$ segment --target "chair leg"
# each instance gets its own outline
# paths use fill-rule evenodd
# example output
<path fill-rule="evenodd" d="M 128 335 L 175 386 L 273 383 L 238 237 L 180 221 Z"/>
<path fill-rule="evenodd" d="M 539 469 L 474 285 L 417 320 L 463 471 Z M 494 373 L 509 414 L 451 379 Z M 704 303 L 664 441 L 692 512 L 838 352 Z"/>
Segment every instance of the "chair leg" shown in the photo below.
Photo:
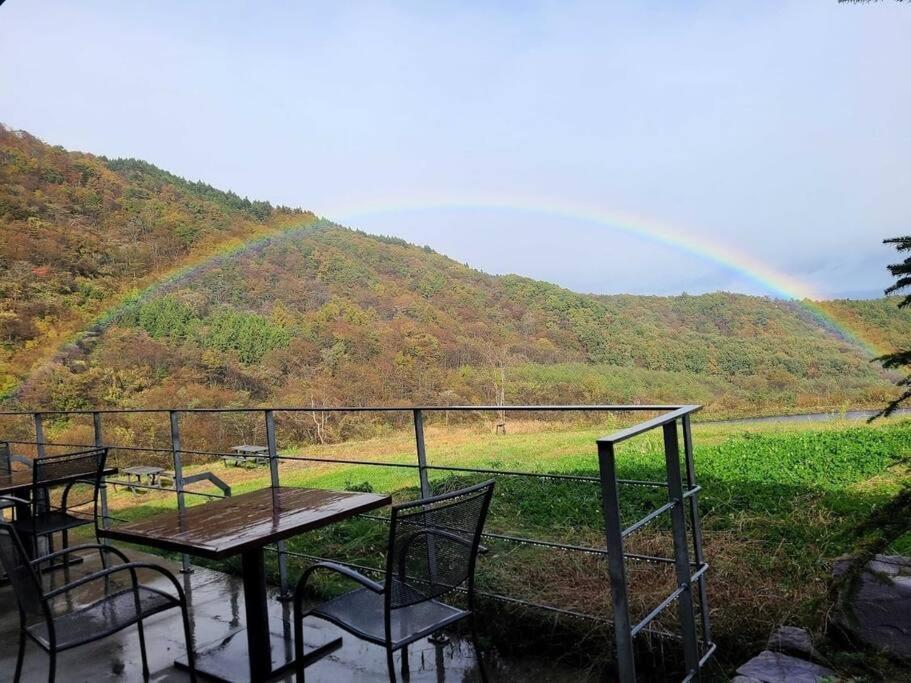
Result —
<path fill-rule="evenodd" d="M 472 612 L 469 618 L 470 624 L 471 639 L 474 647 L 478 669 L 479 671 L 482 683 L 487 683 L 487 675 L 477 633 L 476 622 L 476 618 L 473 612 Z"/>
<path fill-rule="evenodd" d="M 55 683 L 56 663 L 56 652 L 52 649 L 49 654 L 49 670 L 48 683 Z"/>
<path fill-rule="evenodd" d="M 182 618 L 184 630 L 187 656 L 188 667 L 192 683 L 196 683 L 195 657 L 194 644 L 190 627 L 187 604 L 183 603 L 181 607 Z"/>
<path fill-rule="evenodd" d="M 299 605 L 295 604 L 294 617 L 295 664 L 295 679 L 296 683 L 305 683 L 304 649 L 303 626 L 303 622 L 304 616 L 300 610 Z"/>
<path fill-rule="evenodd" d="M 139 639 L 143 676 L 144 680 L 148 680 L 150 674 L 149 671 L 146 647 L 142 619 L 140 618 L 137 623 L 137 627 Z"/>
<path fill-rule="evenodd" d="M 396 670 L 394 662 L 393 651 L 391 647 L 387 646 L 386 648 L 387 660 L 387 664 L 390 681 L 392 683 L 396 683 Z"/>
<path fill-rule="evenodd" d="M 26 636 L 24 628 L 20 629 L 19 638 L 19 644 L 16 668 L 14 676 L 14 683 L 19 683 L 23 666 L 26 642 Z"/>

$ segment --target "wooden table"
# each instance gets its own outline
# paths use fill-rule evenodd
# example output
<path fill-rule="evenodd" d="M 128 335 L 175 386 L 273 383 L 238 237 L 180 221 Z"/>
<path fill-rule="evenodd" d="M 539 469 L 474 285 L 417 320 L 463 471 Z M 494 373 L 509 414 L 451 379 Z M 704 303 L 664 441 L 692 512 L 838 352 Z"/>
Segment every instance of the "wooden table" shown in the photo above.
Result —
<path fill-rule="evenodd" d="M 218 680 L 233 683 L 239 681 L 264 681 L 293 666 L 293 653 L 290 658 L 280 629 L 274 635 L 269 623 L 264 555 L 265 546 L 389 504 L 392 499 L 384 495 L 275 486 L 178 511 L 171 511 L 98 532 L 109 538 L 219 560 L 241 555 L 246 617 L 246 649 L 226 646 L 226 638 L 196 654 L 196 671 Z M 340 638 L 308 655 L 308 661 L 316 659 L 340 645 Z M 186 667 L 186 661 L 178 659 L 176 665 Z"/>

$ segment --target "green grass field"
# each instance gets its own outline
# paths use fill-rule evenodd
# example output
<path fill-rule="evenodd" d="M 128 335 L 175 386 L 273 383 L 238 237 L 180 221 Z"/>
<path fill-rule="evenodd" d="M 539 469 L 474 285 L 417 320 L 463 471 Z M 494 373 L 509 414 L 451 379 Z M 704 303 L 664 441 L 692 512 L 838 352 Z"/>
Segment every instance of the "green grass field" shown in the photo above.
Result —
<path fill-rule="evenodd" d="M 869 426 L 862 423 L 694 425 L 694 442 L 707 560 L 710 564 L 709 592 L 715 637 L 720 647 L 715 673 L 734 667 L 759 649 L 776 624 L 801 624 L 819 633 L 823 632 L 830 561 L 854 547 L 854 528 L 898 490 L 907 477 L 911 446 L 911 421 L 894 420 Z M 612 425 L 567 428 L 541 423 L 512 424 L 510 434 L 495 436 L 486 427 L 430 425 L 426 432 L 430 464 L 551 473 L 597 474 L 594 440 Z M 596 557 L 494 540 L 480 567 L 480 586 L 486 590 L 607 618 L 611 613 L 606 564 Z M 488 530 L 582 545 L 603 546 L 599 491 L 593 484 L 499 475 Z M 417 497 L 417 471 L 412 469 L 358 465 L 286 462 L 281 465 L 282 484 L 391 491 L 398 500 Z M 386 531 L 382 522 L 362 518 L 292 540 L 292 551 L 380 566 Z M 413 434 L 401 433 L 364 441 L 283 450 L 287 454 L 414 464 Z M 659 433 L 652 433 L 623 444 L 617 454 L 621 478 L 662 480 L 664 467 Z M 675 579 L 666 567 L 629 562 L 633 619 L 641 618 L 671 590 Z M 134 518 L 175 504 L 172 494 L 133 495 L 121 490 L 110 498 L 116 517 Z M 669 520 L 661 518 L 627 539 L 630 552 L 671 555 Z M 231 483 L 235 494 L 268 485 L 268 470 L 224 468 L 220 463 L 196 463 L 187 472 L 209 468 Z M 519 616 L 548 624 L 547 641 L 554 642 L 553 620 L 493 604 L 486 614 L 498 623 L 496 643 L 503 646 Z M 627 523 L 663 502 L 663 492 L 627 486 L 620 501 Z M 582 620 L 561 620 L 568 631 L 599 643 L 597 651 L 610 652 L 609 634 Z M 438 471 L 431 476 L 435 491 L 447 490 L 485 477 Z M 911 538 L 903 537 L 893 551 L 911 553 Z M 674 630 L 673 612 L 656 627 Z M 541 646 L 524 628 L 526 646 Z M 882 664 L 872 659 L 861 664 L 874 670 Z M 331 593 L 339 586 L 325 583 L 320 589 Z"/>

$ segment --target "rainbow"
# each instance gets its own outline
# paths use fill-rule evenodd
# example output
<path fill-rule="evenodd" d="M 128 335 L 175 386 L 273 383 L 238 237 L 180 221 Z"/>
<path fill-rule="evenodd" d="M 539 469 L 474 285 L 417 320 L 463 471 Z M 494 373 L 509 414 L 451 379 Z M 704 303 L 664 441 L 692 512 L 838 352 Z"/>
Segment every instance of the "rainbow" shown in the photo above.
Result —
<path fill-rule="evenodd" d="M 422 210 L 509 210 L 580 221 L 637 236 L 713 262 L 740 274 L 775 296 L 797 302 L 813 315 L 818 322 L 861 350 L 871 358 L 887 353 L 850 320 L 826 307 L 821 295 L 804 282 L 774 269 L 746 253 L 699 236 L 696 232 L 668 225 L 642 215 L 604 209 L 598 206 L 522 197 L 511 198 L 476 196 L 467 201 L 463 196 L 457 201 L 441 197 L 426 197 L 420 201 L 388 201 L 337 210 L 330 212 L 349 223 L 373 215 Z M 132 306 L 183 282 L 204 270 L 220 265 L 227 260 L 260 248 L 275 239 L 296 236 L 331 222 L 323 219 L 291 226 L 261 228 L 244 239 L 233 238 L 197 255 L 189 261 L 159 276 L 143 288 L 135 288 L 121 295 L 81 329 L 67 336 L 52 351 L 45 362 L 30 370 L 30 376 L 45 367 L 84 338 L 102 331 Z M 19 390 L 20 385 L 11 390 L 7 396 Z"/>
<path fill-rule="evenodd" d="M 876 343 L 853 321 L 831 310 L 824 302 L 825 296 L 803 281 L 775 269 L 752 256 L 731 246 L 704 238 L 695 231 L 672 226 L 641 214 L 623 212 L 577 202 L 569 203 L 563 201 L 518 196 L 509 198 L 477 195 L 467 202 L 463 196 L 457 201 L 443 197 L 429 196 L 418 202 L 411 200 L 399 202 L 385 201 L 332 212 L 346 222 L 353 222 L 370 216 L 400 212 L 432 210 L 495 210 L 524 212 L 541 216 L 568 219 L 608 228 L 658 243 L 722 266 L 741 275 L 775 297 L 795 301 L 812 314 L 817 321 L 860 349 L 871 358 L 886 354 L 888 350 Z"/>
<path fill-rule="evenodd" d="M 220 265 L 227 260 L 260 248 L 277 238 L 298 235 L 312 229 L 322 222 L 317 219 L 306 223 L 287 226 L 258 228 L 244 239 L 234 237 L 218 244 L 209 249 L 204 249 L 177 267 L 156 276 L 154 280 L 143 287 L 134 287 L 117 296 L 100 312 L 79 329 L 67 335 L 46 355 L 44 360 L 30 368 L 26 377 L 0 394 L 0 401 L 5 400 L 19 392 L 30 378 L 45 369 L 69 350 L 76 348 L 79 342 L 93 335 L 98 335 L 120 317 L 131 307 L 184 282 L 201 272 Z"/>

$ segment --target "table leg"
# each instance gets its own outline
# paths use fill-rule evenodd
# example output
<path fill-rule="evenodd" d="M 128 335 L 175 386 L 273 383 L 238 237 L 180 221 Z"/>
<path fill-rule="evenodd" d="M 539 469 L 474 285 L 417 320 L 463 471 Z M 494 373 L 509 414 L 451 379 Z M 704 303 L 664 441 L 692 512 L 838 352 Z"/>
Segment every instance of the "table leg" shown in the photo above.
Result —
<path fill-rule="evenodd" d="M 267 600 L 264 552 L 262 547 L 242 553 L 242 566 L 249 661 L 251 682 L 266 681 L 272 672 L 271 642 Z"/>
<path fill-rule="evenodd" d="M 294 666 L 292 630 L 286 620 L 270 625 L 264 555 L 264 548 L 257 548 L 241 554 L 246 627 L 196 651 L 196 672 L 206 678 L 227 683 L 260 683 L 291 672 Z M 342 646 L 342 638 L 338 638 L 307 653 L 304 665 L 308 665 Z M 186 657 L 179 657 L 174 664 L 184 669 L 188 666 Z"/>

